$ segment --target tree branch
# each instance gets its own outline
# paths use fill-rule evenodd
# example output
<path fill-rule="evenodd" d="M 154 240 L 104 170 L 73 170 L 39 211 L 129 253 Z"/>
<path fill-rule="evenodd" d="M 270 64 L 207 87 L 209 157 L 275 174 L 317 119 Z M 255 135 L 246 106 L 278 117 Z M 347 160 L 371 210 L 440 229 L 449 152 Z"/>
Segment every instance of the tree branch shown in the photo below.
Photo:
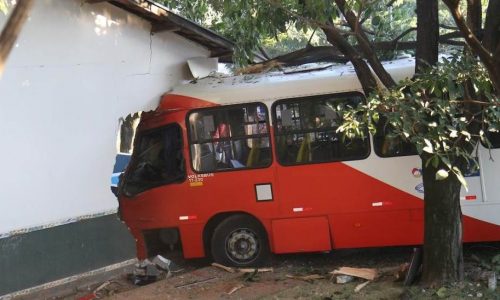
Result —
<path fill-rule="evenodd" d="M 482 7 L 481 0 L 467 0 L 467 24 L 472 31 L 473 32 L 477 35 L 480 29 L 481 29 L 482 21 Z"/>
<path fill-rule="evenodd" d="M 450 103 L 469 104 L 473 104 L 483 106 L 487 106 L 500 107 L 500 102 L 483 102 L 485 101 L 466 99 L 468 100 L 450 100 Z"/>
<path fill-rule="evenodd" d="M 360 31 L 361 25 L 359 22 L 359 12 L 357 16 L 353 11 L 347 9 L 345 0 L 335 0 L 335 2 L 344 16 L 351 28 L 356 34 L 355 36 L 359 44 L 359 48 L 364 55 L 368 61 L 373 70 L 384 85 L 389 88 L 395 86 L 396 84 L 394 80 L 391 76 L 385 69 L 378 58 L 367 37 L 365 33 L 361 29 Z"/>
<path fill-rule="evenodd" d="M 500 44 L 500 20 L 499 16 L 500 12 L 500 0 L 490 0 L 489 3 L 486 14 L 484 33 L 483 44 L 486 49 L 497 56 L 500 55 L 498 47 Z"/>
<path fill-rule="evenodd" d="M 417 28 L 415 27 L 411 27 L 413 28 L 410 28 L 404 31 L 393 40 L 394 43 L 396 43 L 401 39 L 410 33 L 417 30 Z"/>
<path fill-rule="evenodd" d="M 391 0 L 387 5 L 386 3 L 386 7 L 390 7 L 398 0 Z"/>
<path fill-rule="evenodd" d="M 5 64 L 10 53 L 19 35 L 24 24 L 33 5 L 33 0 L 19 0 L 15 7 L 12 13 L 4 27 L 0 36 L 0 76 L 2 75 Z"/>
<path fill-rule="evenodd" d="M 259 50 L 266 60 L 269 60 L 270 58 L 269 56 L 263 47 L 259 45 L 258 48 Z"/>
<path fill-rule="evenodd" d="M 306 47 L 256 64 L 257 65 L 263 65 L 262 69 L 268 69 L 263 66 L 278 63 L 282 66 L 295 66 L 308 63 L 321 62 L 326 62 L 345 63 L 350 60 L 334 46 L 315 46 L 307 45 Z M 377 51 L 411 50 L 416 49 L 416 41 L 411 41 L 399 42 L 396 40 L 377 42 L 373 43 L 373 48 Z M 461 46 L 465 45 L 463 42 L 440 38 L 440 43 Z M 358 47 L 354 47 L 355 49 L 359 49 Z"/>
<path fill-rule="evenodd" d="M 465 19 L 464 19 L 459 7 L 459 1 L 455 0 L 442 0 L 448 7 L 455 21 L 465 40 L 474 54 L 478 56 L 481 60 L 485 66 L 488 72 L 497 91 L 500 92 L 500 79 L 495 71 L 496 67 L 494 61 L 493 54 L 484 47 L 481 43 L 476 36 L 467 25 Z"/>
<path fill-rule="evenodd" d="M 378 90 L 377 82 L 367 63 L 364 61 L 358 52 L 339 32 L 336 27 L 332 26 L 327 26 L 322 29 L 326 36 L 328 41 L 342 52 L 352 63 L 364 91 L 366 95 Z"/>
<path fill-rule="evenodd" d="M 279 7 L 285 10 L 292 15 L 301 20 L 304 20 L 308 23 L 322 29 L 326 36 L 328 41 L 333 45 L 351 61 L 353 65 L 359 80 L 366 95 L 374 91 L 378 90 L 377 82 L 367 63 L 362 58 L 357 51 L 347 40 L 333 23 L 334 22 L 320 22 L 306 18 L 294 12 L 288 10 L 282 6 Z M 279 4 L 271 0 L 265 0 L 270 4 L 275 6 Z"/>
<path fill-rule="evenodd" d="M 459 29 L 455 26 L 453 26 L 445 24 L 440 24 L 439 27 L 444 29 L 453 30 L 457 30 Z"/>

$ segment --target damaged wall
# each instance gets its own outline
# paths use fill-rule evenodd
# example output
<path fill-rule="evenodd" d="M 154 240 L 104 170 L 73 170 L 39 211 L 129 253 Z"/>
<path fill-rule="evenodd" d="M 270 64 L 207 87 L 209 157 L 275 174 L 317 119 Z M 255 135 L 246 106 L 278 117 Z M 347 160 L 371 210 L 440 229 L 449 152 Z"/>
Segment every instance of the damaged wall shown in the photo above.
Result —
<path fill-rule="evenodd" d="M 29 243 L 9 245 L 9 239 L 20 233 L 74 222 L 79 219 L 116 213 L 117 202 L 110 190 L 110 178 L 116 152 L 115 142 L 119 118 L 131 112 L 154 109 L 162 93 L 189 76 L 186 59 L 198 56 L 209 56 L 208 50 L 167 31 L 151 36 L 148 22 L 107 3 L 87 4 L 80 0 L 38 0 L 8 60 L 0 85 L 1 138 L 0 157 L 2 168 L 0 175 L 0 210 L 4 212 L 0 221 L 0 234 L 2 249 L 11 249 L 14 256 L 17 247 L 28 247 L 23 253 L 29 253 Z M 39 279 L 16 285 L 5 285 L 0 274 L 0 295 L 42 283 Z M 55 279 L 96 267 L 94 263 L 56 274 Z M 109 234 L 119 243 L 128 238 L 125 228 L 119 233 Z M 2 251 L 0 269 L 4 270 L 9 253 Z M 5 24 L 7 17 L 0 12 L 0 28 Z M 132 240 L 126 240 L 132 256 L 134 250 Z M 37 253 L 40 260 L 51 253 Z M 59 247 L 64 250 L 64 243 L 58 243 Z M 114 226 L 103 226 L 103 231 Z M 30 265 L 31 272 L 38 267 Z M 81 243 L 86 243 L 83 233 Z"/>

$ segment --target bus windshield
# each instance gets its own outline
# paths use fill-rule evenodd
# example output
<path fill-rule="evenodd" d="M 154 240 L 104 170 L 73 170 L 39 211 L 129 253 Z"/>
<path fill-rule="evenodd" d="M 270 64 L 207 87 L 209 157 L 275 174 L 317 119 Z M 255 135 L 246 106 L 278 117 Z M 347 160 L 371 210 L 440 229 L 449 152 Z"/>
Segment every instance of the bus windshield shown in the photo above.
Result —
<path fill-rule="evenodd" d="M 180 182 L 184 180 L 186 176 L 182 151 L 182 135 L 180 126 L 176 124 L 171 124 L 166 126 L 143 132 L 138 134 L 138 139 L 134 149 L 134 153 L 128 169 L 125 174 L 121 184 L 120 192 L 126 196 L 131 197 L 149 189 L 175 182 Z"/>

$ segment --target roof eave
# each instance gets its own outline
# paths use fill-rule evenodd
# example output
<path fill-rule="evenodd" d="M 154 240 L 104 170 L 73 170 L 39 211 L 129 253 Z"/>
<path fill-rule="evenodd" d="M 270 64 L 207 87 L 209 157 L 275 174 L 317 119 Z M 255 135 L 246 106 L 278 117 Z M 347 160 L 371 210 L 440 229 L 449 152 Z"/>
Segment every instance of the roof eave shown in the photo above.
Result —
<path fill-rule="evenodd" d="M 144 19 L 148 20 L 152 25 L 152 32 L 171 31 L 185 38 L 203 46 L 210 50 L 210 56 L 213 57 L 231 56 L 233 53 L 234 43 L 218 34 L 172 12 L 162 5 L 150 0 L 87 0 L 88 3 L 107 2 L 139 16 Z"/>

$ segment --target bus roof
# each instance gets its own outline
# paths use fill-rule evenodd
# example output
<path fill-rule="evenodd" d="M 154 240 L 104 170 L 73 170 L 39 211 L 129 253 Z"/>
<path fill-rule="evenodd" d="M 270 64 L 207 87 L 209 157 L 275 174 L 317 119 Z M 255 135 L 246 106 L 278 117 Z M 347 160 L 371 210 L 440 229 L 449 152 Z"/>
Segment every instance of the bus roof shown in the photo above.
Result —
<path fill-rule="evenodd" d="M 266 73 L 223 77 L 208 77 L 175 87 L 169 94 L 173 94 L 195 98 L 221 105 L 243 103 L 257 101 L 269 103 L 278 99 L 290 98 L 335 93 L 358 91 L 362 92 L 361 86 L 352 65 L 348 64 L 340 66 L 333 65 L 321 70 L 291 73 L 275 72 Z M 415 58 L 405 58 L 382 63 L 386 69 L 397 82 L 403 79 L 411 77 L 414 73 Z"/>

